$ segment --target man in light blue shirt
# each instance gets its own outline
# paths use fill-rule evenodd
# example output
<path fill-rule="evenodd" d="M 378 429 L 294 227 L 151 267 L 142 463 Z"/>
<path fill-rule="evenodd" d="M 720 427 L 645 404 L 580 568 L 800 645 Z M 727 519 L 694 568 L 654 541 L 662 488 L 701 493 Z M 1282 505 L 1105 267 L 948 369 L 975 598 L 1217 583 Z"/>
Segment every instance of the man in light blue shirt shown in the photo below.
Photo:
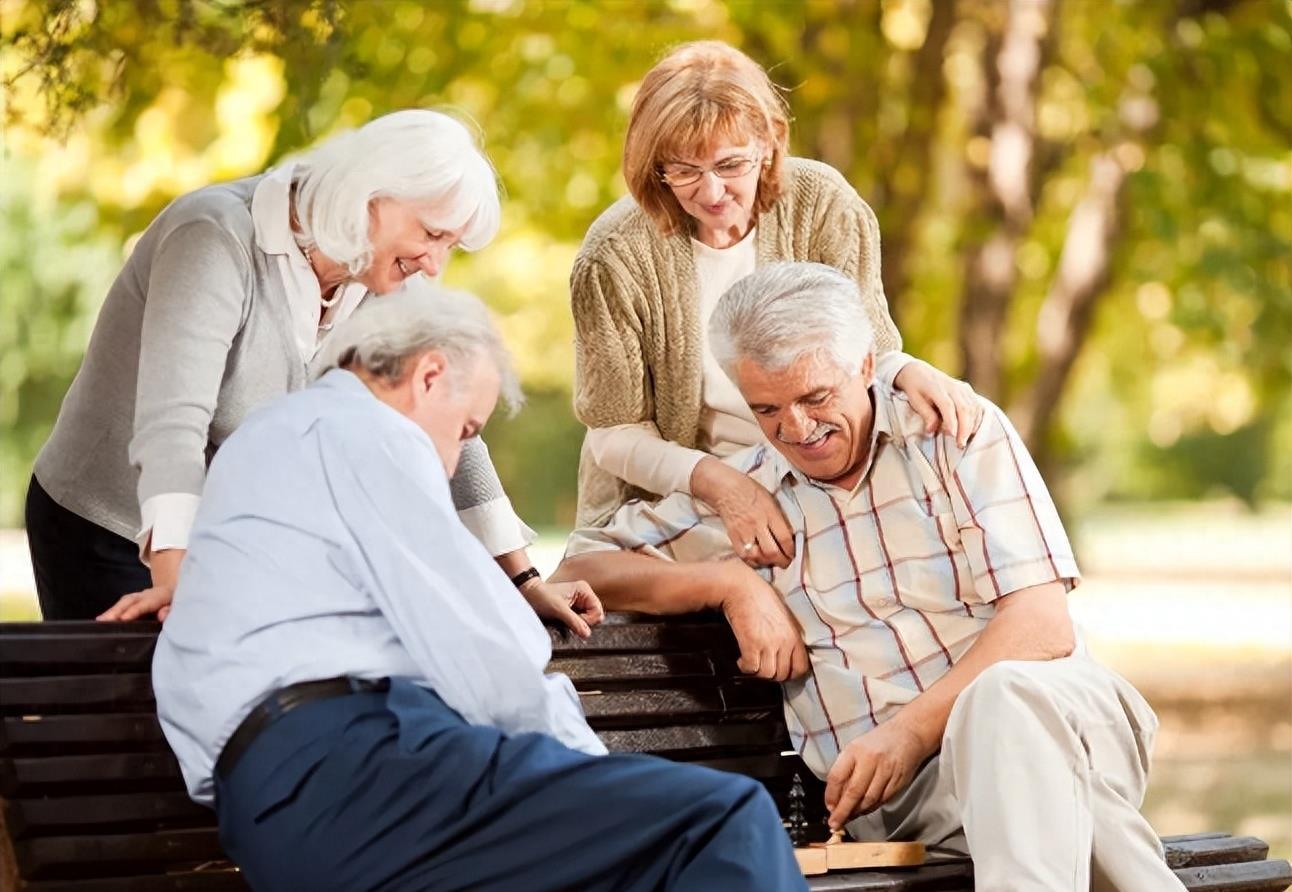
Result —
<path fill-rule="evenodd" d="M 514 405 L 519 395 L 505 350 L 480 303 L 470 296 L 413 290 L 366 307 L 334 334 L 331 368 L 315 384 L 256 413 L 223 445 L 210 470 L 174 605 L 157 646 L 153 672 L 159 715 L 194 800 L 216 806 L 224 846 L 256 889 L 803 889 L 803 884 L 770 797 L 746 778 L 642 757 L 610 756 L 588 726 L 568 678 L 542 673 L 550 657 L 549 639 L 533 611 L 455 514 L 448 486 L 462 443 L 483 428 L 500 395 Z"/>

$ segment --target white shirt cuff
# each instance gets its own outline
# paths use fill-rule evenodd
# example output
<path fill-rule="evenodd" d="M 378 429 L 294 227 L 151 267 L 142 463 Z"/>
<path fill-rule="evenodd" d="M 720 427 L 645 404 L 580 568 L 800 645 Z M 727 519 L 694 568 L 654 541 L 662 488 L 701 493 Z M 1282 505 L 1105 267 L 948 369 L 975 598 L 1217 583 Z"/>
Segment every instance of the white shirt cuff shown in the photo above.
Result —
<path fill-rule="evenodd" d="M 516 516 L 509 499 L 501 497 L 458 512 L 458 517 L 471 534 L 482 543 L 491 556 L 495 557 L 525 548 L 537 539 L 537 534 Z"/>
<path fill-rule="evenodd" d="M 916 361 L 914 357 L 899 351 L 890 351 L 877 357 L 875 365 L 875 375 L 880 384 L 890 390 L 895 389 L 895 378 L 908 363 Z"/>
<path fill-rule="evenodd" d="M 148 554 L 169 549 L 187 549 L 191 530 L 200 501 L 200 496 L 187 493 L 165 493 L 148 498 L 141 507 L 142 527 L 136 538 L 140 551 L 140 557 L 145 565 L 149 565 Z"/>

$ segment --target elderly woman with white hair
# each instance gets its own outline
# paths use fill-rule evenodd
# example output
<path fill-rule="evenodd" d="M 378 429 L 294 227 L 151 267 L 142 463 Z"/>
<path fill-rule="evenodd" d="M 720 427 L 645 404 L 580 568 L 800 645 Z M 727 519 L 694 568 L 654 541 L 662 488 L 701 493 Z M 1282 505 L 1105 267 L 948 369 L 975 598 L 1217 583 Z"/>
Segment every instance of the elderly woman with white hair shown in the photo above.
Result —
<path fill-rule="evenodd" d="M 307 370 L 328 332 L 369 296 L 395 292 L 413 275 L 437 276 L 452 248 L 478 249 L 492 241 L 501 220 L 496 174 L 469 130 L 459 120 L 431 110 L 404 110 L 375 119 L 261 175 L 202 188 L 171 203 L 145 231 L 106 297 L 81 368 L 63 403 L 51 436 L 37 457 L 27 499 L 26 521 L 41 610 L 46 619 L 131 619 L 168 608 L 211 456 L 253 408 L 307 383 Z M 463 520 L 519 584 L 538 585 L 523 548 L 533 536 L 511 511 L 482 443 L 472 441 L 454 481 L 454 498 Z"/>

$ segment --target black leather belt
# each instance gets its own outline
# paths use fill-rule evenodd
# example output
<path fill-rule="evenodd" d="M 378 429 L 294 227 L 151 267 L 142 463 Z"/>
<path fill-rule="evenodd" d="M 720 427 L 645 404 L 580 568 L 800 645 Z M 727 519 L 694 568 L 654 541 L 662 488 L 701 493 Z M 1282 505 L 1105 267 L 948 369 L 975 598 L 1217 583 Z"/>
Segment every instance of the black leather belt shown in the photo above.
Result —
<path fill-rule="evenodd" d="M 278 719 L 287 713 L 310 702 L 358 693 L 387 691 L 390 686 L 389 678 L 373 680 L 345 677 L 297 683 L 278 690 L 268 696 L 244 718 L 225 745 L 216 763 L 216 773 L 227 779 L 237 762 L 259 735 Z"/>

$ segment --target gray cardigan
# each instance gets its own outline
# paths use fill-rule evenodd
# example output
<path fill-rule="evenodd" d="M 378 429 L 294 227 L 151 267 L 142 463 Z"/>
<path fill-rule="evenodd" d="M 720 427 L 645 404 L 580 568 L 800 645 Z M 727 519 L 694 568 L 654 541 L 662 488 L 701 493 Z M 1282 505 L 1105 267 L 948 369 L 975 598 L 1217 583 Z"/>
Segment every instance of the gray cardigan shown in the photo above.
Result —
<path fill-rule="evenodd" d="M 141 524 L 140 506 L 151 496 L 167 493 L 201 494 L 209 458 L 253 408 L 306 384 L 307 369 L 293 338 L 287 295 L 276 264 L 256 244 L 250 204 L 259 176 L 199 189 L 172 202 L 145 231 L 105 299 L 81 367 L 63 403 L 50 438 L 37 456 L 33 472 L 43 488 L 62 507 L 125 538 L 135 539 Z M 462 510 L 502 497 L 503 492 L 483 442 L 466 443 L 452 489 L 457 509 Z"/>

